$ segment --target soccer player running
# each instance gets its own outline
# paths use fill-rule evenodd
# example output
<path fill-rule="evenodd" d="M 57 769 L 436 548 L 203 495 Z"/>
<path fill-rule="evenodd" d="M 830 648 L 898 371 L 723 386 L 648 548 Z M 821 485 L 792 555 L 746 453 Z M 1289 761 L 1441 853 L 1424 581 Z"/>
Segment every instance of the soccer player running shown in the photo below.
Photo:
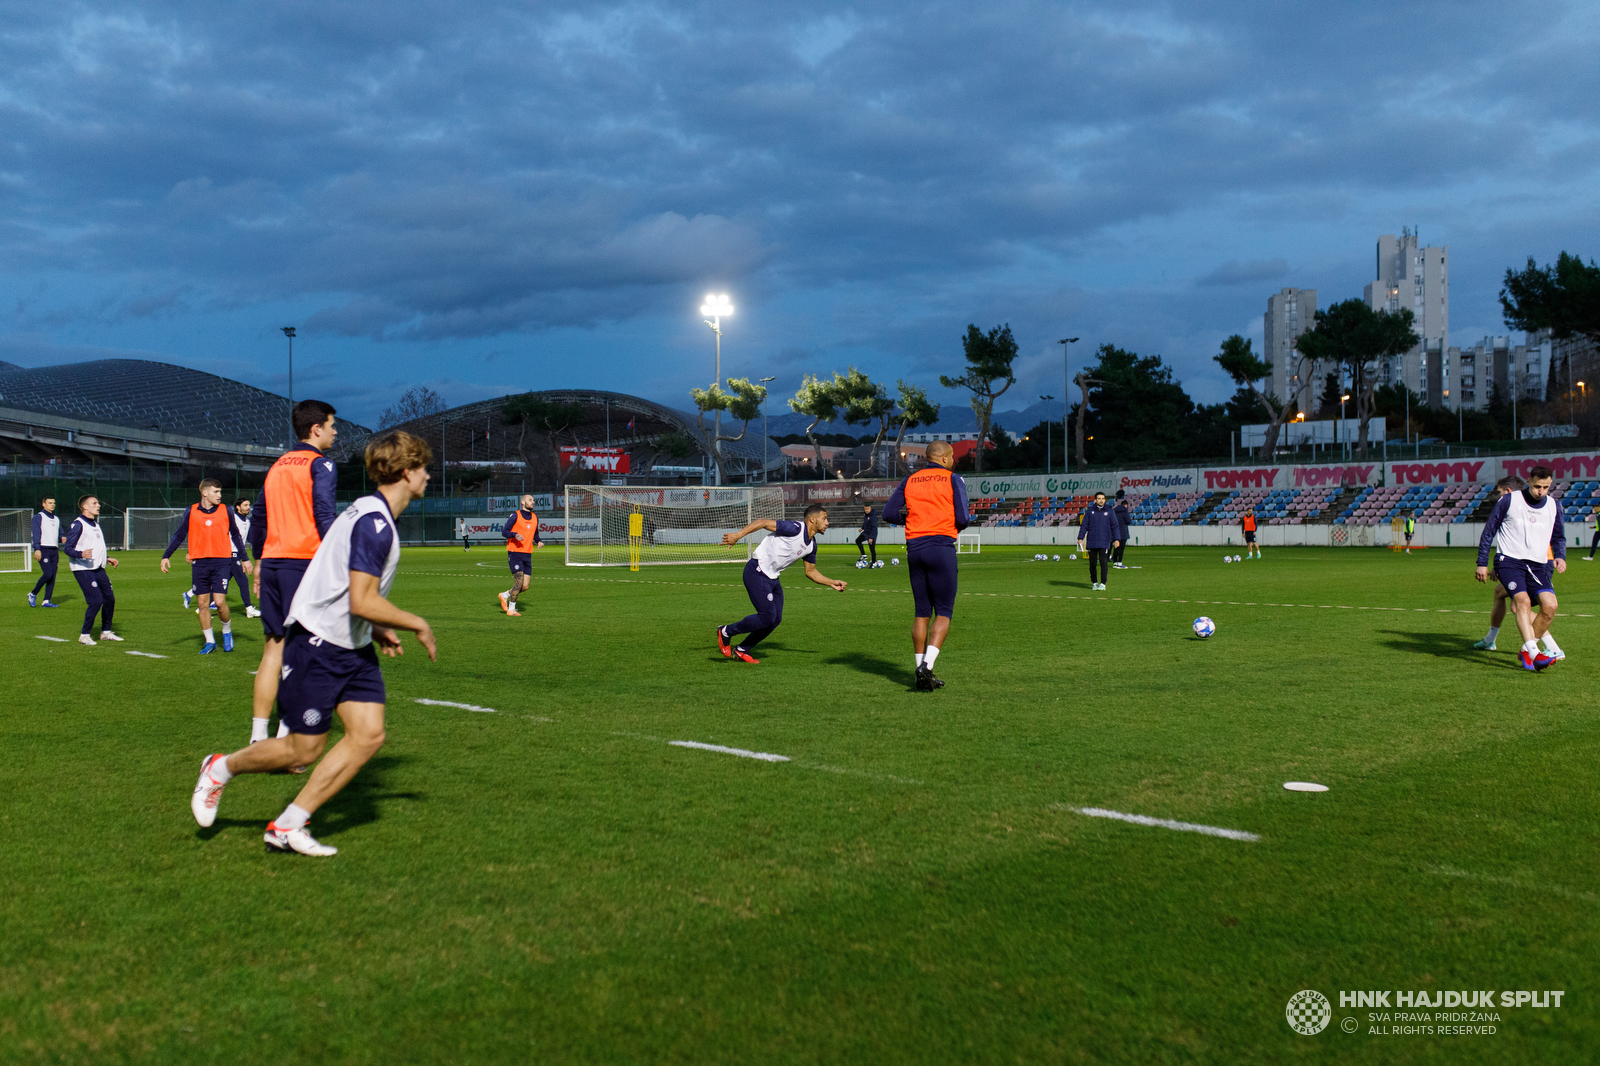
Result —
<path fill-rule="evenodd" d="M 318 765 L 292 803 L 266 827 L 267 850 L 331 857 L 338 849 L 317 842 L 307 829 L 310 817 L 347 784 L 385 742 L 385 691 L 377 650 L 393 657 L 404 653 L 397 629 L 413 631 L 431 660 L 436 660 L 436 642 L 427 621 L 397 607 L 387 600 L 402 553 L 394 519 L 413 501 L 424 497 L 432 451 L 423 440 L 397 429 L 369 443 L 365 455 L 368 474 L 379 486 L 377 493 L 359 499 L 341 514 L 322 540 L 299 583 L 285 620 L 288 637 L 283 653 L 282 714 L 290 729 L 286 737 L 259 740 L 232 755 L 213 754 L 205 757 L 191 800 L 191 812 L 202 827 L 213 825 L 223 787 L 237 774 L 270 772 L 310 764 L 322 754 L 334 712 L 344 725 L 344 735 Z"/>
<path fill-rule="evenodd" d="M 1526 487 L 1519 492 L 1508 492 L 1499 499 L 1491 511 L 1480 540 L 1475 578 L 1481 582 L 1487 581 L 1490 549 L 1496 548 L 1495 574 L 1508 593 L 1523 642 L 1519 657 L 1524 668 L 1533 671 L 1544 670 L 1556 660 L 1540 651 L 1534 624 L 1532 597 L 1537 596 L 1541 610 L 1547 610 L 1553 618 L 1558 602 L 1550 581 L 1551 569 L 1560 574 L 1566 570 L 1566 541 L 1560 503 L 1549 495 L 1554 472 L 1542 464 L 1531 469 Z"/>
<path fill-rule="evenodd" d="M 1493 583 L 1493 599 L 1491 611 L 1491 624 L 1485 637 L 1472 645 L 1475 650 L 1496 651 L 1496 640 L 1506 614 L 1508 605 L 1508 593 L 1497 577 Z M 1554 619 L 1555 613 L 1553 609 L 1547 610 L 1542 603 L 1540 610 L 1534 619 L 1534 630 L 1547 654 L 1556 661 L 1565 660 L 1565 654 L 1548 631 Z M 1521 491 L 1527 484 L 1517 475 L 1508 475 L 1497 482 L 1495 490 L 1490 498 L 1491 504 L 1508 492 Z M 1547 559 L 1553 559 L 1553 552 L 1547 548 Z M 1491 575 L 1494 575 L 1494 562 L 1491 558 Z"/>
<path fill-rule="evenodd" d="M 1118 569 L 1127 569 L 1123 562 L 1124 553 L 1130 530 L 1130 512 L 1125 500 L 1125 490 L 1120 489 L 1116 491 L 1113 513 L 1116 520 L 1119 538 L 1112 556 L 1112 567 Z"/>
<path fill-rule="evenodd" d="M 517 607 L 518 598 L 531 584 L 531 554 L 534 549 L 544 547 L 539 532 L 538 517 L 534 510 L 535 498 L 530 494 L 524 494 L 519 501 L 519 509 L 509 517 L 502 531 L 506 539 L 509 566 L 512 576 L 512 587 L 498 594 L 501 610 L 509 616 L 520 616 Z"/>
<path fill-rule="evenodd" d="M 93 647 L 96 643 L 90 633 L 96 614 L 100 614 L 100 640 L 118 642 L 124 640 L 112 631 L 115 597 L 106 567 L 117 568 L 118 560 L 108 557 L 103 533 L 97 523 L 102 505 L 96 496 L 86 495 L 79 498 L 80 515 L 73 523 L 62 549 L 68 560 L 69 566 L 85 597 L 86 609 L 79 643 Z"/>
<path fill-rule="evenodd" d="M 865 503 L 860 531 L 855 541 L 859 554 L 865 556 L 869 548 L 871 552 L 871 568 L 877 568 L 881 567 L 876 555 L 876 539 L 878 535 L 878 518 L 876 512 L 870 503 Z"/>
<path fill-rule="evenodd" d="M 774 631 L 782 621 L 783 593 L 780 578 L 782 571 L 796 561 L 804 559 L 806 578 L 842 593 L 847 587 L 847 582 L 826 577 L 816 568 L 817 550 L 816 537 L 828 528 L 828 513 L 821 504 L 811 504 L 804 513 L 803 521 L 762 519 L 752 522 L 738 532 L 724 534 L 720 542 L 728 547 L 761 529 L 770 533 L 756 547 L 743 572 L 742 579 L 755 612 L 734 623 L 717 627 L 718 646 L 723 656 L 752 664 L 760 663 L 752 654 L 757 645 Z M 731 637 L 746 633 L 745 639 L 737 646 L 732 644 Z"/>
<path fill-rule="evenodd" d="M 914 603 L 912 640 L 916 663 L 915 688 L 919 691 L 933 691 L 945 685 L 932 671 L 948 636 L 958 587 L 956 536 L 971 523 L 968 496 L 964 480 L 953 472 L 955 457 L 949 441 L 930 442 L 926 455 L 929 465 L 912 473 L 899 484 L 883 507 L 883 521 L 904 525 L 909 576 Z"/>
<path fill-rule="evenodd" d="M 54 496 L 46 496 L 41 499 L 40 510 L 33 515 L 31 535 L 32 557 L 41 565 L 41 576 L 26 598 L 30 607 L 42 606 L 48 608 L 59 607 L 52 600 L 59 562 L 59 550 L 64 540 L 60 530 L 60 519 L 55 513 L 56 502 Z M 41 589 L 45 592 L 42 602 L 37 596 Z"/>
<path fill-rule="evenodd" d="M 1240 521 L 1241 532 L 1246 546 L 1246 559 L 1253 557 L 1259 559 L 1261 555 L 1257 537 L 1258 524 L 1253 508 L 1248 508 Z"/>
<path fill-rule="evenodd" d="M 252 741 L 265 739 L 280 683 L 287 612 L 305 572 L 337 514 L 335 499 L 337 472 L 334 463 L 323 454 L 333 447 L 337 433 L 334 407 L 320 400 L 303 400 L 292 411 L 292 428 L 299 442 L 283 454 L 269 470 L 251 513 L 250 546 L 258 562 L 253 578 L 265 636 L 262 658 L 256 674 L 253 695 Z M 279 737 L 287 735 L 287 725 L 280 720 Z"/>
<path fill-rule="evenodd" d="M 1091 578 L 1091 590 L 1105 590 L 1108 573 L 1108 562 L 1111 551 L 1120 544 L 1118 523 L 1104 492 L 1096 492 L 1092 506 L 1084 509 L 1080 517 L 1079 551 L 1084 553 L 1088 561 Z"/>
<path fill-rule="evenodd" d="M 231 652 L 234 646 L 229 609 L 226 596 L 226 586 L 236 555 L 244 552 L 244 543 L 232 521 L 230 513 L 221 506 L 221 483 L 215 479 L 207 478 L 201 481 L 199 488 L 202 503 L 189 507 L 180 519 L 160 563 L 162 574 L 170 571 L 170 558 L 187 540 L 187 553 L 191 568 L 193 589 L 200 598 L 199 621 L 204 642 L 198 654 L 205 655 L 214 652 L 218 645 L 211 623 L 211 607 L 215 604 L 222 629 L 222 651 Z"/>

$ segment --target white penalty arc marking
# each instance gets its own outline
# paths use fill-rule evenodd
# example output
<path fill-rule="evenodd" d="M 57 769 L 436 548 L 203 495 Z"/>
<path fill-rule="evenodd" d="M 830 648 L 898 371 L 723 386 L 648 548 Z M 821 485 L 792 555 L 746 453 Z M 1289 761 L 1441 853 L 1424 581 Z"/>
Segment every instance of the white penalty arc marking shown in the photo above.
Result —
<path fill-rule="evenodd" d="M 669 740 L 668 745 L 695 749 L 771 762 L 787 762 L 791 761 L 789 757 L 777 754 L 756 752 L 748 750 L 685 740 Z"/>
<path fill-rule="evenodd" d="M 1098 808 L 1077 808 L 1067 807 L 1066 809 L 1086 816 L 1116 820 L 1138 825 L 1163 828 L 1176 831 L 1191 832 L 1249 842 L 1259 841 L 1260 836 L 1250 832 L 1133 814 Z"/>
<path fill-rule="evenodd" d="M 68 642 L 65 638 L 61 638 L 53 636 L 43 635 L 37 635 L 36 639 L 53 642 Z"/>
<path fill-rule="evenodd" d="M 164 655 L 133 650 L 127 650 L 126 654 L 132 656 L 145 657 L 155 659 L 165 659 L 169 657 Z"/>
<path fill-rule="evenodd" d="M 495 709 L 461 702 L 446 701 L 422 698 L 414 698 L 414 702 L 425 705 L 451 707 L 481 713 L 498 713 Z"/>

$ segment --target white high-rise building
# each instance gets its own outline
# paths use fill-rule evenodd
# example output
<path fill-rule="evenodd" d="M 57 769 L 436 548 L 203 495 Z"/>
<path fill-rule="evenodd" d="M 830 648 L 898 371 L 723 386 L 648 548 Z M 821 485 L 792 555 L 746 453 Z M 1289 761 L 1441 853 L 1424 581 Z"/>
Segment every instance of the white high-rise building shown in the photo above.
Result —
<path fill-rule="evenodd" d="M 1300 368 L 1295 342 L 1301 334 L 1314 327 L 1317 308 L 1317 291 L 1313 289 L 1283 288 L 1280 292 L 1269 297 L 1263 328 L 1264 357 L 1273 367 L 1271 392 L 1276 398 L 1297 404 L 1299 411 L 1314 413 L 1321 377 L 1310 368 Z"/>
<path fill-rule="evenodd" d="M 1459 368 L 1450 367 L 1448 264 L 1448 246 L 1420 246 L 1418 232 L 1404 227 L 1399 237 L 1385 233 L 1378 238 L 1376 250 L 1376 279 L 1365 287 L 1364 299 L 1375 310 L 1412 310 L 1420 343 L 1403 356 L 1383 361 L 1379 368 L 1379 384 L 1392 385 L 1403 381 L 1413 391 L 1421 394 L 1429 405 L 1454 409 L 1460 402 L 1461 387 L 1450 388 L 1452 376 L 1460 377 Z"/>

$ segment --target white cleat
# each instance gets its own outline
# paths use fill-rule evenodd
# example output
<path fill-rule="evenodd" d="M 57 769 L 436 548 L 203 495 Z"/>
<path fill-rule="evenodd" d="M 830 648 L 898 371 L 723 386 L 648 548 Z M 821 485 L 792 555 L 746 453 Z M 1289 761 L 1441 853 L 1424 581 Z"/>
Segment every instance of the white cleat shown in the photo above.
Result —
<path fill-rule="evenodd" d="M 79 643 L 87 646 L 93 646 L 97 643 L 89 634 L 86 633 L 80 634 Z"/>
<path fill-rule="evenodd" d="M 286 853 L 291 852 L 320 858 L 337 854 L 338 849 L 330 846 L 322 845 L 311 836 L 307 828 L 302 828 L 295 830 L 283 830 L 270 823 L 264 837 L 267 850 Z"/>
<path fill-rule="evenodd" d="M 253 619 L 261 617 L 261 612 L 253 606 L 249 606 L 246 610 L 247 618 Z"/>
<path fill-rule="evenodd" d="M 224 758 L 224 753 L 215 753 L 203 758 L 201 771 L 191 799 L 191 810 L 198 824 L 203 828 L 209 827 L 214 823 L 221 794 L 225 786 L 217 782 L 208 772 L 215 761 Z"/>
<path fill-rule="evenodd" d="M 124 642 L 124 639 L 112 632 L 107 630 L 103 630 L 100 635 L 100 641 Z"/>

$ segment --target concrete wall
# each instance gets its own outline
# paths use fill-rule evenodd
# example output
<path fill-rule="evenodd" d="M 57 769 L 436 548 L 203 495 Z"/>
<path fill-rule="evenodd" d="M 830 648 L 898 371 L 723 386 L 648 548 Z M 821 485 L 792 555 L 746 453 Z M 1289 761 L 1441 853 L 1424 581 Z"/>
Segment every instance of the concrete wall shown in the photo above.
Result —
<path fill-rule="evenodd" d="M 1396 536 L 1388 524 L 1377 526 L 1334 526 L 1330 525 L 1264 526 L 1257 531 L 1262 547 L 1305 546 L 1388 546 Z M 1130 532 L 1130 547 L 1173 546 L 1238 547 L 1242 553 L 1242 537 L 1236 524 L 1223 526 L 1133 526 Z M 1060 527 L 1016 527 L 975 529 L 984 545 L 1055 546 L 1075 551 L 1078 526 Z M 1482 522 L 1445 525 L 1419 524 L 1413 542 L 1415 546 L 1443 547 L 1447 546 L 1475 548 L 1483 528 Z M 832 526 L 822 539 L 825 544 L 852 543 L 860 529 L 853 527 Z M 899 527 L 880 527 L 879 546 L 904 544 L 904 534 Z M 1335 531 L 1343 531 L 1342 541 Z"/>

